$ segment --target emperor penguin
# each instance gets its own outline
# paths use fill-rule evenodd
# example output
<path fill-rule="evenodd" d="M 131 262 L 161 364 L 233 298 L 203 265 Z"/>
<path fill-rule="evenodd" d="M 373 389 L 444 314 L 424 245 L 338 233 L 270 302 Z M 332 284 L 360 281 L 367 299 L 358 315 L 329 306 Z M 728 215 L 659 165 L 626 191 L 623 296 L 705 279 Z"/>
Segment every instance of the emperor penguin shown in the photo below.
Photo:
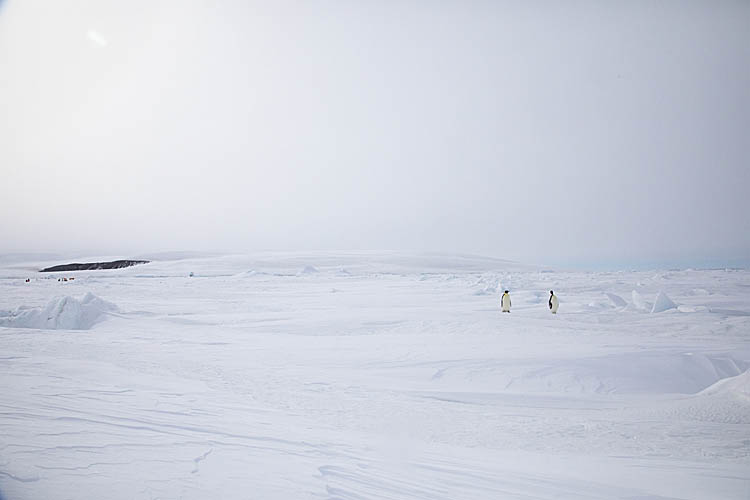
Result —
<path fill-rule="evenodd" d="M 509 292 L 508 290 L 505 290 L 503 296 L 502 294 L 501 303 L 502 312 L 505 312 L 510 313 L 511 301 L 510 297 Z"/>
<path fill-rule="evenodd" d="M 559 301 L 557 297 L 558 296 L 555 296 L 553 291 L 551 289 L 550 294 L 549 302 L 548 304 L 550 309 L 553 314 L 556 314 L 557 311 L 559 306 Z"/>

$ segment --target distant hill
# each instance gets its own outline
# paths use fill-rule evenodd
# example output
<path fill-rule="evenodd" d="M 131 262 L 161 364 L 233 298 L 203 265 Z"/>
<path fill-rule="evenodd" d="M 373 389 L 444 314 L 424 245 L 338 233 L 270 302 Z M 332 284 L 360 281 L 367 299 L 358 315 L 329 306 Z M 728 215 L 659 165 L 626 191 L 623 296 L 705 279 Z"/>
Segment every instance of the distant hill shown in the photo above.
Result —
<path fill-rule="evenodd" d="M 144 260 L 118 260 L 114 261 L 108 262 L 84 263 L 75 263 L 53 266 L 40 270 L 40 272 L 56 272 L 69 271 L 92 270 L 117 269 L 129 267 L 140 264 L 148 263 L 150 261 Z"/>

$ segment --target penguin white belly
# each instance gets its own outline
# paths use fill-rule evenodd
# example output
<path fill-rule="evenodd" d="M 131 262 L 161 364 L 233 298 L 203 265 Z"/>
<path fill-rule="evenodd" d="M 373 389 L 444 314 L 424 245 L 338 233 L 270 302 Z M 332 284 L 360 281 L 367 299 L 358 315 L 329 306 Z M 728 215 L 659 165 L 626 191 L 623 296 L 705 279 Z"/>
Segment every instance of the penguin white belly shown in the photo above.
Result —
<path fill-rule="evenodd" d="M 550 300 L 551 300 L 551 312 L 555 315 L 557 311 L 559 306 L 559 302 L 557 297 L 553 295 Z"/>
<path fill-rule="evenodd" d="M 510 298 L 508 295 L 503 295 L 501 302 L 502 312 L 510 312 L 511 303 Z"/>

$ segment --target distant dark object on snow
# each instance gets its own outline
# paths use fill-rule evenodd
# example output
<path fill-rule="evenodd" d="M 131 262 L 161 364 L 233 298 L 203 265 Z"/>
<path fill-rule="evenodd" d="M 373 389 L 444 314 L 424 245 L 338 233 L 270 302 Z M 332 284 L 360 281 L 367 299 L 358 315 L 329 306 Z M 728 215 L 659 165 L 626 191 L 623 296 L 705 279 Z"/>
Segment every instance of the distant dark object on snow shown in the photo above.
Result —
<path fill-rule="evenodd" d="M 118 261 L 91 263 L 74 263 L 49 267 L 39 271 L 42 272 L 54 272 L 69 271 L 92 270 L 115 269 L 124 268 L 140 264 L 144 264 L 150 262 L 145 260 L 116 260 Z"/>

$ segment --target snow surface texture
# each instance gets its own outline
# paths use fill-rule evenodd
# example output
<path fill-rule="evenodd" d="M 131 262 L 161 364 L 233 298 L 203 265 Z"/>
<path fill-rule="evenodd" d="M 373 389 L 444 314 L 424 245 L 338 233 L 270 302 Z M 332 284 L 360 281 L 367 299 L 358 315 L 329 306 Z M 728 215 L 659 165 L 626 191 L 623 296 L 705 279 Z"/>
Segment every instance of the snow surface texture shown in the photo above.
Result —
<path fill-rule="evenodd" d="M 28 308 L 21 305 L 16 311 L 6 314 L 0 313 L 0 326 L 23 328 L 48 329 L 66 329 L 79 330 L 88 329 L 101 320 L 103 316 L 109 312 L 116 311 L 117 307 L 113 304 L 103 300 L 89 292 L 79 299 L 70 296 L 54 299 L 43 308 Z"/>
<path fill-rule="evenodd" d="M 162 253 L 151 264 L 119 270 L 75 272 L 75 281 L 62 282 L 27 273 L 55 262 L 11 262 L 0 273 L 0 429 L 0 498 L 7 500 L 49 498 L 72 499 L 247 499 L 749 499 L 750 491 L 750 272 L 733 270 L 612 273 L 549 272 L 496 260 L 461 256 L 378 254 L 267 254 L 252 257 Z M 499 298 L 509 288 L 513 304 L 512 314 L 499 314 Z M 548 312 L 547 297 L 552 288 L 561 301 L 557 316 Z"/>

